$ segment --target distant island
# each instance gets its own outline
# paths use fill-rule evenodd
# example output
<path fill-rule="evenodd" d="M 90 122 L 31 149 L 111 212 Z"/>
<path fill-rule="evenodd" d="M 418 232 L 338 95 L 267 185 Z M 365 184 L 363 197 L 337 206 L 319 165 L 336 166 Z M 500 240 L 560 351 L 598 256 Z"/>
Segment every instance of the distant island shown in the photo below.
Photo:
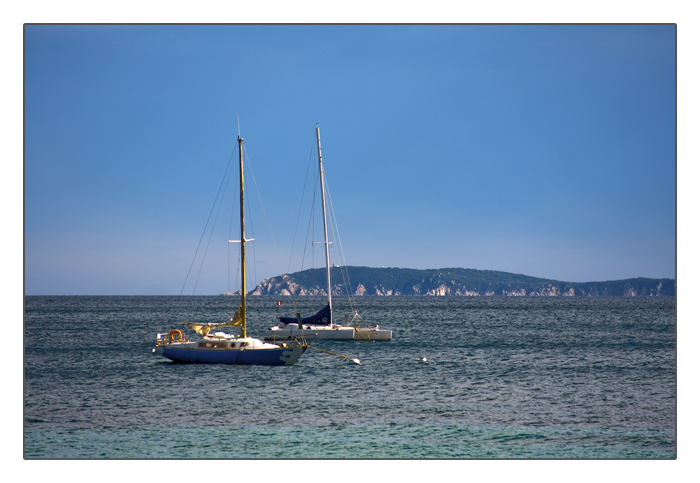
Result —
<path fill-rule="evenodd" d="M 344 296 L 440 296 L 576 296 L 586 297 L 607 296 L 635 297 L 676 296 L 675 279 L 636 278 L 623 280 L 578 283 L 552 280 L 498 271 L 454 268 L 429 269 L 425 270 L 400 268 L 340 267 L 332 267 L 333 295 Z M 326 296 L 326 268 L 318 268 L 277 276 L 263 280 L 254 290 L 250 291 L 250 295 L 296 296 Z"/>

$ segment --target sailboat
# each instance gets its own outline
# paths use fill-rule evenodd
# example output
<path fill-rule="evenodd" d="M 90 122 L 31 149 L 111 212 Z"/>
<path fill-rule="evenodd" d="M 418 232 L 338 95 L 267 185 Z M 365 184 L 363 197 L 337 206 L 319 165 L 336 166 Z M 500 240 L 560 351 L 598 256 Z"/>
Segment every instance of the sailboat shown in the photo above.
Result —
<path fill-rule="evenodd" d="M 330 255 L 328 233 L 326 206 L 325 176 L 323 166 L 319 127 L 317 125 L 316 132 L 323 223 L 326 268 L 327 296 L 327 305 L 314 315 L 304 318 L 298 313 L 293 317 L 279 317 L 280 325 L 271 327 L 263 335 L 264 339 L 275 341 L 293 340 L 301 337 L 313 340 L 391 340 L 392 330 L 380 329 L 378 325 L 374 327 L 359 327 L 359 316 L 356 311 L 350 324 L 346 323 L 349 317 L 345 317 L 346 325 L 334 323 L 332 299 Z"/>
<path fill-rule="evenodd" d="M 269 343 L 259 339 L 247 336 L 246 317 L 246 290 L 245 247 L 247 240 L 245 236 L 243 161 L 243 139 L 238 135 L 240 182 L 240 240 L 231 242 L 240 242 L 241 250 L 241 304 L 232 318 L 228 321 L 217 323 L 185 323 L 202 337 L 191 340 L 179 329 L 174 329 L 167 333 L 158 334 L 154 354 L 161 355 L 175 362 L 253 365 L 293 365 L 305 351 L 309 345 L 296 339 L 279 344 Z M 219 330 L 226 327 L 240 327 L 240 337 Z"/>

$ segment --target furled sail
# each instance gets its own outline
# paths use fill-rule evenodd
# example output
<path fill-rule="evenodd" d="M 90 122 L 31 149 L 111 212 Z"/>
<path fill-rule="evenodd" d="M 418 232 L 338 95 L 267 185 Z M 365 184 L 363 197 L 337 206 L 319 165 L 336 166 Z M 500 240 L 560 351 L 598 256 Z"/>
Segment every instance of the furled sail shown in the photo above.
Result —
<path fill-rule="evenodd" d="M 301 318 L 301 324 L 318 325 L 330 325 L 331 321 L 331 309 L 329 305 L 327 305 L 313 316 L 302 318 L 299 315 L 298 318 L 290 317 L 279 317 L 279 320 L 284 324 L 295 323 L 299 323 L 299 319 Z"/>
<path fill-rule="evenodd" d="M 241 326 L 242 321 L 241 312 L 242 309 L 239 305 L 239 308 L 234 315 L 228 322 L 216 323 L 187 323 L 183 325 L 189 326 L 196 332 L 204 336 L 208 334 L 212 328 L 221 328 L 226 327 Z"/>

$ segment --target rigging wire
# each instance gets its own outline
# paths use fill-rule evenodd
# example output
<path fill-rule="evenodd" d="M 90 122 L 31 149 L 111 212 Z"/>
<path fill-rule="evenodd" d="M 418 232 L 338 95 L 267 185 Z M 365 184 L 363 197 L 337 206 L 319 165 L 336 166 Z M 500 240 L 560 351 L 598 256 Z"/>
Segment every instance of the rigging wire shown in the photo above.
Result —
<path fill-rule="evenodd" d="M 310 173 L 313 165 L 313 145 L 309 157 L 309 161 L 307 164 L 307 169 L 302 190 L 301 198 L 299 203 L 299 207 L 295 229 L 294 234 L 292 240 L 292 246 L 290 251 L 290 255 L 287 267 L 287 272 L 290 272 L 292 263 L 297 234 L 300 222 L 301 215 L 305 196 Z M 308 229 L 307 232 L 307 237 L 306 241 L 308 242 Z"/>
<path fill-rule="evenodd" d="M 317 184 L 317 174 L 314 168 L 315 150 L 315 137 L 310 149 L 304 183 L 299 203 L 299 207 L 291 249 L 287 269 L 287 273 L 291 272 L 292 263 L 301 219 L 301 215 L 303 211 L 310 178 L 314 177 L 311 184 L 312 188 L 311 192 L 311 208 L 308 212 L 309 214 L 305 240 L 303 244 L 303 248 L 299 271 L 304 269 L 310 239 L 311 240 L 312 252 L 311 256 L 312 260 L 312 268 L 314 264 L 313 245 L 313 240 L 315 231 L 314 222 L 314 218 L 316 202 Z M 296 297 L 292 297 L 291 300 L 295 312 L 299 311 Z"/>
<path fill-rule="evenodd" d="M 247 202 L 245 204 L 247 215 L 246 229 L 250 228 L 251 240 L 255 238 L 254 218 L 252 214 L 252 204 Z M 253 172 L 248 155 L 247 148 L 243 146 L 245 162 L 247 161 L 248 170 L 258 195 L 261 204 L 262 206 L 262 199 L 260 196 Z M 257 270 L 256 272 L 257 264 L 255 263 L 256 257 L 256 244 L 252 244 L 252 269 L 253 281 L 257 280 Z M 248 192 L 246 190 L 245 195 L 246 200 L 249 200 Z M 246 268 L 250 274 L 250 272 L 248 263 L 246 263 Z M 241 291 L 246 288 L 241 287 Z M 263 212 L 264 214 L 264 207 Z"/>
<path fill-rule="evenodd" d="M 327 199 L 330 208 L 331 222 L 331 229 L 338 244 L 337 251 L 340 264 L 340 271 L 351 308 L 352 312 L 356 313 L 354 301 L 352 297 L 350 280 L 341 240 L 338 223 L 336 217 L 328 184 L 328 180 L 325 179 Z"/>
<path fill-rule="evenodd" d="M 227 248 L 227 293 L 233 292 L 231 278 L 231 243 L 227 243 Z M 232 239 L 234 235 L 233 234 L 235 218 L 235 197 L 232 203 L 232 207 L 229 219 L 228 240 Z M 236 274 L 236 280 L 238 277 L 238 270 Z M 239 264 L 235 265 L 239 267 Z M 240 259 L 240 253 L 239 256 Z"/>
<path fill-rule="evenodd" d="M 216 226 L 217 222 L 229 183 L 230 175 L 230 170 L 228 170 L 229 176 L 226 177 L 226 182 L 224 185 L 224 190 L 218 202 L 218 206 L 216 214 L 209 233 L 209 236 L 198 272 L 195 281 L 193 289 L 193 296 L 196 291 L 201 275 L 204 265 L 205 260 L 209 250 L 213 236 L 214 230 Z"/>
<path fill-rule="evenodd" d="M 244 146 L 244 151 L 245 157 L 248 167 L 263 215 L 272 244 L 276 259 L 280 267 L 283 264 L 279 249 L 275 239 L 268 215 L 259 189 L 252 165 L 249 158 L 247 149 Z M 251 226 L 251 231 L 254 235 L 255 231 L 254 230 L 251 203 L 247 203 L 248 209 L 250 210 Z M 254 266 L 254 277 L 257 281 L 256 271 Z M 255 254 L 255 245 L 253 245 L 254 256 Z"/>
<path fill-rule="evenodd" d="M 313 171 L 313 179 L 312 186 L 313 186 L 311 202 L 311 209 L 309 213 L 309 219 L 308 221 L 306 239 L 304 245 L 304 249 L 301 262 L 301 267 L 303 268 L 305 262 L 307 249 L 309 245 L 309 241 L 311 241 L 312 253 L 311 257 L 312 263 L 312 269 L 315 265 L 314 260 L 314 254 L 313 247 L 314 249 L 315 230 L 314 215 L 316 211 L 316 200 L 318 180 L 315 168 Z M 311 163 L 314 162 L 312 157 Z"/>
<path fill-rule="evenodd" d="M 235 150 L 231 155 L 218 190 L 213 202 L 206 222 L 198 243 L 197 247 L 181 289 L 180 295 L 183 295 L 185 287 L 190 275 L 201 246 L 203 240 L 210 222 L 213 213 L 220 196 L 223 198 L 222 189 L 225 191 L 225 186 L 232 165 L 231 161 L 235 153 Z"/>

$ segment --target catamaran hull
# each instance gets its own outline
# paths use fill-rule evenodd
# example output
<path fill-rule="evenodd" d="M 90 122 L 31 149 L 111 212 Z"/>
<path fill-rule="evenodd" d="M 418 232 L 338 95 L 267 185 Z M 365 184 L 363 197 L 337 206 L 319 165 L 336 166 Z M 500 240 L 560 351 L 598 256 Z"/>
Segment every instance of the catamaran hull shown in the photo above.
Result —
<path fill-rule="evenodd" d="M 184 363 L 238 364 L 239 365 L 289 365 L 294 364 L 305 351 L 305 347 L 282 348 L 276 349 L 242 350 L 209 350 L 163 347 L 162 352 L 163 356 L 175 362 Z"/>

